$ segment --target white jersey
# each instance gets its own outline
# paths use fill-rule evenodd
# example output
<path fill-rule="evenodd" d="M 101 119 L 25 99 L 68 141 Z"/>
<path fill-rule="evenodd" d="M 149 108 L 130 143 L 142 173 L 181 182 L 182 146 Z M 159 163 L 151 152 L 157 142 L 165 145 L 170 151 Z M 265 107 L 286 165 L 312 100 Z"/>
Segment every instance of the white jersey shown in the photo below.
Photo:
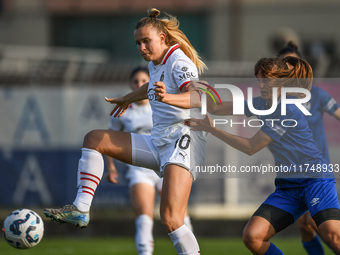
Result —
<path fill-rule="evenodd" d="M 190 129 L 184 125 L 184 120 L 189 119 L 192 112 L 197 110 L 199 113 L 199 108 L 193 109 L 184 109 L 161 102 L 157 101 L 154 94 L 154 82 L 162 81 L 166 87 L 166 93 L 171 94 L 179 94 L 182 87 L 190 82 L 191 79 L 198 79 L 198 72 L 196 67 L 192 60 L 188 58 L 180 48 L 178 44 L 177 44 L 170 47 L 168 51 L 165 55 L 161 63 L 155 66 L 151 60 L 149 63 L 149 69 L 150 77 L 148 91 L 148 96 L 150 104 L 152 108 L 152 117 L 154 125 L 151 131 L 151 136 L 152 140 L 156 146 L 159 146 L 171 143 L 175 138 L 176 140 L 186 133 L 188 133 Z"/>
<path fill-rule="evenodd" d="M 149 103 L 140 105 L 133 103 L 126 111 L 121 117 L 117 118 L 112 117 L 110 122 L 109 129 L 119 131 L 124 131 L 132 133 L 144 134 L 149 135 L 152 127 L 152 114 L 151 107 Z"/>

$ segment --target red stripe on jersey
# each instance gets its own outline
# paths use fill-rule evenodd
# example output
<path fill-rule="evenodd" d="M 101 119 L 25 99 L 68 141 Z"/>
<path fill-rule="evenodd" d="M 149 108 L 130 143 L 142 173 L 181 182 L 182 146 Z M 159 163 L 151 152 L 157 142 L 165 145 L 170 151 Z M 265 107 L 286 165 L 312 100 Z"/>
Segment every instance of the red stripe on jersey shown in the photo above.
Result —
<path fill-rule="evenodd" d="M 92 174 L 81 172 L 79 173 L 81 174 L 91 176 L 95 178 L 100 182 L 100 178 L 99 178 L 96 176 Z"/>
<path fill-rule="evenodd" d="M 188 85 L 186 84 L 190 83 L 190 81 L 186 81 L 188 82 L 185 82 L 180 86 L 179 90 L 181 90 L 183 86 Z"/>
<path fill-rule="evenodd" d="M 167 60 L 173 52 L 174 51 L 179 48 L 181 47 L 178 45 L 177 45 L 173 47 L 168 53 L 164 59 L 165 60 L 161 63 L 164 64 L 165 64 Z"/>
<path fill-rule="evenodd" d="M 91 188 L 86 186 L 82 186 L 83 189 L 88 189 L 94 192 L 92 193 L 96 192 Z"/>
<path fill-rule="evenodd" d="M 94 180 L 87 178 L 79 178 L 82 180 L 86 180 L 94 182 L 98 187 L 99 182 L 98 184 L 95 180 Z"/>
<path fill-rule="evenodd" d="M 83 190 L 82 192 L 85 193 L 87 193 L 93 196 L 95 196 L 91 193 Z"/>

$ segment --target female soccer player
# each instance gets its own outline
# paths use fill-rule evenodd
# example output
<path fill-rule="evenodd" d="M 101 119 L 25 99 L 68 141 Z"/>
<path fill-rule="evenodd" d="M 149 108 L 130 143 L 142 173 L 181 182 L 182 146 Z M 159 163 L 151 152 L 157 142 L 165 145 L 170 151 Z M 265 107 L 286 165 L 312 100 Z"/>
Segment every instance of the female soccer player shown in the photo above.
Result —
<path fill-rule="evenodd" d="M 160 19 L 156 17 L 161 13 L 156 9 L 152 9 L 147 17 L 140 20 L 137 24 L 134 31 L 135 42 L 142 57 L 149 62 L 150 79 L 148 84 L 120 98 L 111 99 L 105 98 L 109 102 L 116 105 L 111 114 L 115 116 L 121 116 L 131 103 L 148 98 L 152 109 L 153 126 L 151 130 L 151 136 L 111 130 L 95 130 L 88 133 L 84 139 L 82 154 L 78 168 L 78 192 L 75 200 L 72 205 L 59 209 L 46 209 L 44 214 L 58 221 L 71 223 L 82 227 L 87 226 L 89 219 L 89 210 L 95 190 L 101 179 L 104 166 L 102 153 L 126 163 L 161 171 L 164 177 L 162 190 L 160 210 L 161 220 L 173 243 L 178 254 L 200 254 L 199 247 L 196 238 L 187 226 L 183 222 L 192 183 L 196 177 L 194 169 L 196 165 L 200 165 L 205 158 L 206 142 L 203 132 L 190 132 L 190 128 L 184 125 L 184 120 L 190 118 L 190 113 L 196 110 L 199 115 L 199 109 L 189 109 L 200 106 L 199 93 L 190 93 L 190 78 L 197 78 L 198 74 L 206 67 L 182 31 L 178 29 L 179 24 L 177 19 L 169 15 L 168 18 Z M 197 105 L 190 105 L 190 97 L 198 101 Z"/>
<path fill-rule="evenodd" d="M 322 152 L 328 163 L 330 163 L 329 155 L 323 120 L 323 113 L 327 112 L 338 120 L 340 121 L 340 109 L 338 103 L 325 91 L 318 87 L 312 86 L 311 91 L 311 99 L 306 106 L 311 114 L 311 116 L 306 116 L 306 119 L 313 134 L 313 139 L 318 149 Z M 317 234 L 317 228 L 309 212 L 307 212 L 296 221 L 299 230 L 301 235 L 303 246 L 309 255 L 320 255 L 324 254 L 323 248 Z M 286 46 L 278 52 L 277 56 L 283 58 L 289 56 L 303 58 L 296 45 L 292 42 L 288 42 Z"/>
<path fill-rule="evenodd" d="M 161 192 L 163 179 L 158 176 L 155 172 L 146 168 L 129 165 L 126 176 L 129 180 L 129 190 L 131 203 L 136 216 L 136 230 L 135 241 L 137 250 L 139 255 L 152 255 L 154 247 L 152 230 L 153 228 L 153 212 L 155 196 L 155 187 L 160 194 Z M 152 127 L 152 114 L 151 107 L 148 100 L 141 100 L 130 105 L 130 106 L 121 118 L 111 118 L 109 130 L 124 131 L 141 134 L 150 135 L 150 131 Z M 143 67 L 137 67 L 132 72 L 130 76 L 130 86 L 133 91 L 139 88 L 149 81 L 149 73 L 147 68 Z M 105 159 L 107 167 L 107 172 L 106 177 L 109 182 L 118 183 L 118 173 L 115 166 L 113 158 L 106 156 Z M 184 220 L 185 225 L 192 229 L 190 218 L 186 213 Z"/>
<path fill-rule="evenodd" d="M 294 165 L 299 170 L 290 172 L 279 171 L 275 180 L 276 189 L 256 211 L 244 229 L 243 240 L 247 248 L 254 254 L 283 254 L 276 246 L 269 241 L 271 237 L 291 224 L 302 215 L 309 210 L 318 228 L 319 233 L 323 239 L 335 252 L 340 253 L 340 210 L 332 167 L 316 147 L 312 137 L 312 133 L 302 111 L 294 104 L 287 104 L 286 109 L 286 115 L 281 115 L 281 104 L 278 104 L 276 109 L 272 114 L 257 116 L 263 124 L 261 128 L 252 138 L 244 138 L 230 134 L 213 126 L 212 121 L 208 115 L 204 120 L 192 119 L 190 123 L 193 130 L 205 130 L 235 148 L 251 156 L 268 145 L 274 156 L 276 166 L 286 168 Z M 258 61 L 255 67 L 255 72 L 261 92 L 261 97 L 253 98 L 253 105 L 256 110 L 269 110 L 273 103 L 272 87 L 278 88 L 277 95 L 280 99 L 281 87 L 298 87 L 310 90 L 312 82 L 312 70 L 307 62 L 299 58 L 288 57 L 286 58 L 265 58 Z M 232 102 L 226 102 L 213 108 L 208 103 L 208 112 L 219 115 L 232 115 Z M 247 118 L 253 115 L 245 103 L 245 111 Z M 295 94 L 288 94 L 288 98 L 295 98 L 303 95 Z M 265 121 L 272 118 L 277 121 Z M 284 119 L 286 125 L 280 125 Z M 319 171 L 322 165 L 324 171 Z"/>

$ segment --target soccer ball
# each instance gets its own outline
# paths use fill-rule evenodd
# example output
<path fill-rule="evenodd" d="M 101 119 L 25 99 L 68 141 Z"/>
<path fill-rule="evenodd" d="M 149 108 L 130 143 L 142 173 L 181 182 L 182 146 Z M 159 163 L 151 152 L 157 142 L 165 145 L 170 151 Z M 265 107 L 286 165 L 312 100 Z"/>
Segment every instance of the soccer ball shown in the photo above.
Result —
<path fill-rule="evenodd" d="M 41 240 L 43 236 L 44 230 L 44 225 L 42 220 L 40 216 L 35 212 L 31 210 L 27 209 L 19 209 L 14 211 L 5 219 L 3 227 L 4 237 L 9 244 L 14 247 L 20 249 L 27 249 L 36 246 Z"/>

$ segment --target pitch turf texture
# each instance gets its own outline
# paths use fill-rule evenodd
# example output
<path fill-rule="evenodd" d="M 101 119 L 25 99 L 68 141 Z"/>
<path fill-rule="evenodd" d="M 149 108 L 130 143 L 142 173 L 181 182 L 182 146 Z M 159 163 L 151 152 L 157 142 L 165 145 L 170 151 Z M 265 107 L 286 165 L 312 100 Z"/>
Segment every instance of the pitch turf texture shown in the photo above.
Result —
<path fill-rule="evenodd" d="M 137 255 L 133 238 L 114 238 L 110 237 L 100 238 L 90 238 L 92 239 L 80 238 L 69 239 L 51 238 L 45 237 L 36 247 L 26 250 L 18 250 L 8 245 L 2 237 L 0 240 L 0 255 L 55 255 L 61 255 L 108 255 L 112 254 L 127 255 Z M 208 238 L 198 238 L 201 249 L 201 254 L 206 255 L 214 255 L 227 254 L 236 255 L 251 254 L 244 246 L 241 239 L 236 239 L 216 238 L 212 239 Z M 297 239 L 283 239 L 273 238 L 273 242 L 279 247 L 280 247 L 285 254 L 304 255 L 306 254 L 302 247 L 301 242 Z M 170 239 L 168 238 L 156 238 L 154 254 L 157 255 L 172 255 L 176 254 L 175 250 Z M 329 255 L 334 254 L 325 246 L 325 255 Z"/>

